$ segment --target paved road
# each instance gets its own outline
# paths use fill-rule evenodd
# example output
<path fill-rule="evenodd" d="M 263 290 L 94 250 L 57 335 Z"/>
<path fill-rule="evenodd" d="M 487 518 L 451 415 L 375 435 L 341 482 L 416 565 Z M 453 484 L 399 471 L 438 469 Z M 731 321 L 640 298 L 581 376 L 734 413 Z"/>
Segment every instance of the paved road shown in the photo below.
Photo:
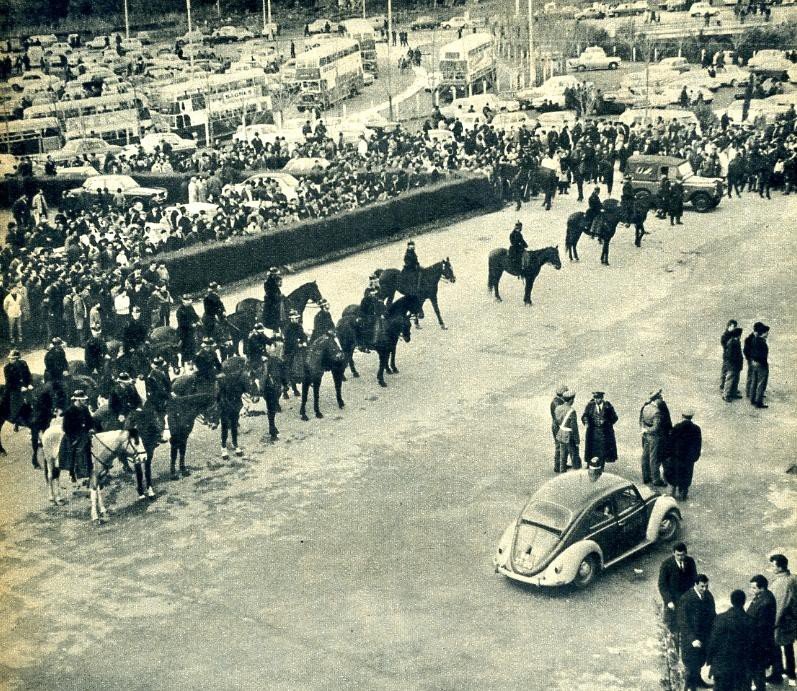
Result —
<path fill-rule="evenodd" d="M 561 243 L 565 217 L 576 207 L 572 198 L 559 199 L 550 214 L 535 206 L 473 218 L 416 239 L 422 263 L 450 256 L 458 281 L 441 287 L 441 306 L 451 330 L 441 331 L 428 317 L 409 345 L 400 345 L 397 374 L 384 391 L 375 384 L 375 355 L 357 355 L 362 378 L 345 383 L 346 409 L 338 411 L 325 381 L 321 421 L 300 422 L 292 399 L 278 421 L 283 437 L 274 447 L 263 441 L 264 417 L 244 420 L 244 460 L 219 461 L 216 433 L 202 429 L 190 442 L 191 478 L 167 483 L 165 449 L 156 456 L 157 501 L 137 504 L 131 477 L 120 475 L 108 494 L 113 520 L 99 530 L 89 525 L 87 499 L 74 497 L 64 509 L 47 508 L 42 477 L 30 469 L 20 435 L 5 434 L 10 456 L 0 462 L 0 588 L 0 676 L 9 688 L 117 689 L 184 688 L 658 689 L 654 576 L 666 550 L 653 550 L 606 574 L 585 593 L 517 587 L 492 572 L 490 561 L 496 540 L 530 493 L 552 474 L 548 406 L 552 389 L 562 381 L 577 390 L 580 409 L 594 386 L 604 388 L 618 411 L 619 473 L 638 479 L 637 412 L 648 389 L 661 385 L 675 415 L 685 404 L 695 404 L 706 442 L 685 514 L 688 541 L 720 602 L 765 566 L 767 553 L 777 548 L 797 557 L 797 486 L 783 471 L 794 458 L 795 234 L 783 232 L 797 220 L 797 208 L 780 195 L 770 203 L 749 196 L 703 216 L 688 212 L 684 229 L 653 221 L 643 249 L 634 248 L 629 231 L 621 228 L 612 248 L 611 268 L 599 265 L 597 245 L 583 240 L 581 263 L 542 269 L 531 308 L 523 307 L 520 283 L 503 279 L 504 304 L 496 304 L 486 292 L 486 254 L 504 243 L 517 216 L 532 247 Z M 759 317 L 772 326 L 772 376 L 768 411 L 755 411 L 744 403 L 724 404 L 718 396 L 718 336 L 730 316 L 748 328 Z M 288 290 L 313 277 L 331 302 L 334 314 L 357 299 L 372 269 L 400 263 L 404 243 L 395 243 L 285 279 Z M 229 304 L 260 291 L 259 286 L 224 296 Z"/>

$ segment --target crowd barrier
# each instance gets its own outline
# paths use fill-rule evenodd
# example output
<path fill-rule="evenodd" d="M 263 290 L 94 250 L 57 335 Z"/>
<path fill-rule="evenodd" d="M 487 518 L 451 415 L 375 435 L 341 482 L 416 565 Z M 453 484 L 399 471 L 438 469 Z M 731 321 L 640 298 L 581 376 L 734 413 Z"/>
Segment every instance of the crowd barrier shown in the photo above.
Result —
<path fill-rule="evenodd" d="M 221 243 L 197 245 L 170 253 L 158 255 L 158 259 L 165 262 L 171 276 L 172 294 L 177 295 L 204 289 L 211 280 L 226 283 L 241 280 L 264 272 L 271 266 L 279 266 L 319 258 L 393 236 L 406 230 L 460 214 L 481 210 L 489 211 L 499 207 L 500 202 L 490 182 L 485 177 L 463 176 L 413 190 L 394 198 L 355 210 L 321 219 L 307 220 L 255 236 L 236 238 Z"/>

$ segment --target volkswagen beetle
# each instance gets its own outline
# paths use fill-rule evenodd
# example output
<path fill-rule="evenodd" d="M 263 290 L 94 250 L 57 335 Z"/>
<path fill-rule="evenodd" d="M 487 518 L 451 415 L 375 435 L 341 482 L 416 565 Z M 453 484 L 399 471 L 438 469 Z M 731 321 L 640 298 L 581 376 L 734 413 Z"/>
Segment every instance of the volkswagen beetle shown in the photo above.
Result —
<path fill-rule="evenodd" d="M 654 543 L 672 541 L 680 532 L 682 516 L 675 500 L 644 486 L 638 487 L 632 482 L 616 475 L 595 469 L 570 472 L 554 477 L 534 493 L 518 517 L 505 531 L 500 540 L 494 559 L 495 570 L 513 580 L 536 585 L 557 586 L 572 584 L 583 588 L 590 584 L 601 570 L 610 566 Z"/>

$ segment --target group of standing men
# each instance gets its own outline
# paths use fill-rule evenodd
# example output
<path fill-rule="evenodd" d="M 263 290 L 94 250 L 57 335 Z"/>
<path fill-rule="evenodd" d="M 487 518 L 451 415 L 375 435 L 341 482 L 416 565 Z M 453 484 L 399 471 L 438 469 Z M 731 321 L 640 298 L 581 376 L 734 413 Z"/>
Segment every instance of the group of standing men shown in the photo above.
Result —
<path fill-rule="evenodd" d="M 658 588 L 663 604 L 664 624 L 675 638 L 685 670 L 684 691 L 708 688 L 701 676 L 702 667 L 708 663 L 715 691 L 751 691 L 765 691 L 766 685 L 783 686 L 785 677 L 787 685 L 796 686 L 795 675 L 794 642 L 797 635 L 797 577 L 790 574 L 787 557 L 775 553 L 769 558 L 771 579 L 757 573 L 749 581 L 750 600 L 745 611 L 747 596 L 743 590 L 734 590 L 730 595 L 731 608 L 717 616 L 714 598 L 709 589 L 709 577 L 698 573 L 695 560 L 688 555 L 685 543 L 677 543 L 673 549 L 673 555 L 662 563 L 659 571 Z"/>

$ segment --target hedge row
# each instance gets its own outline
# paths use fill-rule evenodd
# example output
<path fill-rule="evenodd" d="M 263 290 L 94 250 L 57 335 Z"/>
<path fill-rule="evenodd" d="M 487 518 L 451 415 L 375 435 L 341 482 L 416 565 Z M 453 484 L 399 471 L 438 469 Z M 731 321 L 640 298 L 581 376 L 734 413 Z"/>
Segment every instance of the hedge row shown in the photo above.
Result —
<path fill-rule="evenodd" d="M 262 273 L 272 266 L 289 264 L 320 257 L 394 235 L 406 230 L 459 214 L 482 209 L 487 210 L 497 208 L 498 200 L 488 180 L 482 176 L 447 180 L 411 191 L 401 196 L 328 218 L 304 221 L 270 233 L 213 244 L 198 245 L 158 256 L 168 266 L 174 294 L 203 290 L 209 281 L 228 283 Z"/>

